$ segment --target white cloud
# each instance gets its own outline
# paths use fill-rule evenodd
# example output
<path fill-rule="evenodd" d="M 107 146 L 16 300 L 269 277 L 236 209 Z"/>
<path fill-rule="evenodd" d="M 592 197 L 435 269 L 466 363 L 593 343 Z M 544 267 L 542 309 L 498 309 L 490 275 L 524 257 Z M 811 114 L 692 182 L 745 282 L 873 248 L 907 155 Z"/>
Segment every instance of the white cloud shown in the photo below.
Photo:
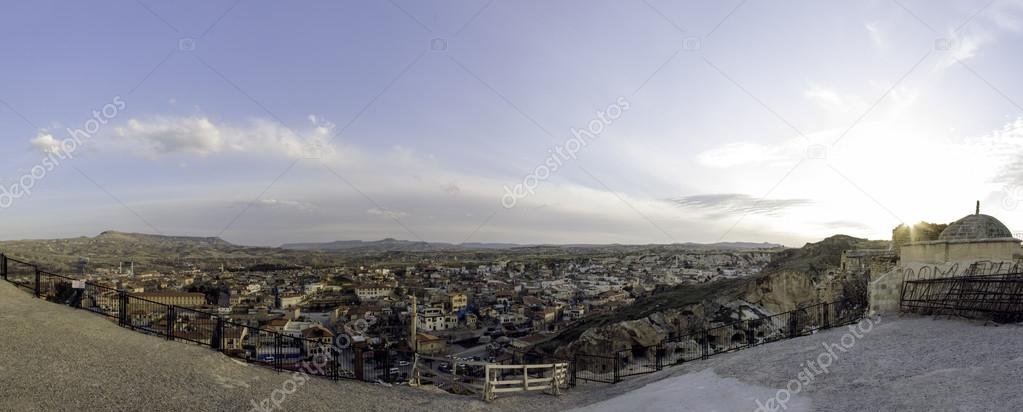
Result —
<path fill-rule="evenodd" d="M 168 155 L 179 155 L 204 157 L 217 154 L 234 153 L 245 153 L 301 157 L 307 155 L 307 147 L 316 146 L 324 157 L 336 154 L 328 144 L 333 136 L 333 124 L 320 121 L 312 129 L 293 131 L 277 123 L 258 119 L 241 126 L 214 121 L 204 116 L 174 117 L 155 116 L 142 119 L 131 119 L 125 124 L 114 128 L 114 141 L 105 146 L 110 150 L 132 152 L 136 154 L 152 157 Z"/>
<path fill-rule="evenodd" d="M 810 199 L 781 199 L 755 198 L 747 194 L 729 193 L 694 195 L 664 200 L 680 208 L 693 209 L 701 209 L 707 211 L 709 217 L 719 218 L 737 215 L 760 214 L 776 216 L 789 209 L 797 207 L 809 205 L 813 203 Z"/>
<path fill-rule="evenodd" d="M 876 47 L 883 51 L 888 49 L 887 44 L 879 27 L 880 22 L 875 21 L 864 25 Z"/>
<path fill-rule="evenodd" d="M 830 120 L 844 123 L 852 121 L 850 116 L 856 115 L 866 110 L 868 106 L 864 99 L 857 94 L 853 93 L 843 93 L 833 88 L 824 86 L 817 84 L 811 84 L 807 89 L 803 91 L 803 97 L 825 111 Z"/>
<path fill-rule="evenodd" d="M 37 149 L 46 154 L 56 152 L 60 147 L 60 142 L 52 136 L 52 134 L 40 132 L 36 137 L 30 140 L 30 143 Z"/>
<path fill-rule="evenodd" d="M 408 215 L 407 213 L 398 211 L 393 211 L 385 209 L 379 208 L 373 208 L 366 211 L 371 215 L 381 217 L 385 217 L 391 219 L 399 219 Z"/>
<path fill-rule="evenodd" d="M 311 203 L 288 200 L 282 200 L 271 198 L 261 199 L 253 203 L 253 206 L 267 208 L 286 208 L 302 210 L 309 210 L 315 208 Z"/>
<path fill-rule="evenodd" d="M 124 142 L 145 153 L 154 155 L 163 154 L 188 154 L 204 156 L 238 147 L 228 143 L 225 139 L 220 127 L 216 126 L 208 119 L 204 117 L 171 118 L 167 117 L 157 117 L 144 120 L 131 119 L 123 126 L 115 128 L 115 135 Z"/>
<path fill-rule="evenodd" d="M 772 146 L 749 142 L 737 142 L 728 144 L 700 153 L 696 158 L 701 165 L 714 168 L 728 168 L 738 166 L 753 165 L 771 163 L 786 159 L 784 147 Z"/>
<path fill-rule="evenodd" d="M 1005 30 L 1016 32 L 1023 30 L 1023 2 L 1017 0 L 1015 1 L 996 1 L 985 13 L 990 20 L 998 27 Z"/>
<path fill-rule="evenodd" d="M 993 131 L 984 136 L 970 140 L 966 143 L 980 148 L 986 155 L 989 161 L 1000 165 L 997 173 L 993 178 L 993 182 L 1015 187 L 1023 186 L 1023 116 L 1005 125 L 1002 129 Z"/>
<path fill-rule="evenodd" d="M 813 86 L 811 89 L 804 91 L 804 97 L 824 105 L 838 105 L 842 104 L 842 100 L 836 92 L 819 86 Z"/>
<path fill-rule="evenodd" d="M 974 58 L 977 54 L 981 47 L 993 41 L 995 37 L 983 31 L 965 35 L 957 33 L 951 33 L 949 37 L 951 41 L 951 48 L 949 56 L 943 60 L 939 67 L 947 67 L 952 65 L 959 61 L 965 61 Z"/>
<path fill-rule="evenodd" d="M 947 56 L 940 61 L 937 68 L 942 69 L 952 66 L 958 61 L 965 61 L 976 57 L 981 48 L 993 42 L 1005 32 L 1012 32 L 1017 33 L 1023 28 L 1020 17 L 1023 10 L 1023 2 L 997 1 L 991 4 L 965 26 L 950 28 L 945 38 L 950 43 L 951 49 L 947 51 Z"/>

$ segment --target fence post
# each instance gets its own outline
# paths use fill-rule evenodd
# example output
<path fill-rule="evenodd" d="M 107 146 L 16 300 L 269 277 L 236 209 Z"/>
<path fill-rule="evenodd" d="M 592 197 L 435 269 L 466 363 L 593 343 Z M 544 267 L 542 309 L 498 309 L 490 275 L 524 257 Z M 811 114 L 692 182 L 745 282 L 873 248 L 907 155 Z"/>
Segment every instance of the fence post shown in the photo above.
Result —
<path fill-rule="evenodd" d="M 529 385 L 529 376 L 528 365 L 524 364 L 523 367 L 523 391 L 527 393 L 528 393 Z M 485 385 L 489 383 L 485 382 Z M 489 377 L 486 378 L 489 379 Z"/>
<path fill-rule="evenodd" d="M 656 360 L 655 366 L 658 371 L 663 370 L 663 360 L 664 354 L 663 341 L 657 344 L 656 351 Z"/>
<path fill-rule="evenodd" d="M 824 303 L 822 307 L 823 313 L 822 317 L 823 319 L 823 329 L 830 329 L 830 308 L 833 303 Z"/>
<path fill-rule="evenodd" d="M 707 329 L 703 329 L 703 335 L 702 354 L 701 358 L 705 360 L 709 358 L 710 354 L 710 347 L 709 334 Z"/>
<path fill-rule="evenodd" d="M 118 322 L 120 327 L 126 327 L 128 323 L 127 308 L 128 301 L 127 296 L 124 290 L 118 290 Z"/>
<path fill-rule="evenodd" d="M 41 294 L 41 288 L 40 281 L 41 275 L 38 266 L 35 266 L 35 278 L 34 293 L 36 298 L 39 298 Z"/>
<path fill-rule="evenodd" d="M 576 354 L 573 359 L 571 364 L 570 371 L 569 384 L 571 387 L 575 387 L 577 383 L 577 372 L 579 356 L 580 355 Z"/>
<path fill-rule="evenodd" d="M 353 354 L 355 358 L 353 360 L 355 372 L 356 379 L 361 381 L 364 380 L 364 360 L 363 347 L 353 348 Z"/>
<path fill-rule="evenodd" d="M 283 353 L 282 346 L 282 342 L 280 333 L 274 333 L 275 344 L 275 348 L 274 353 L 275 353 L 274 362 L 274 367 L 276 371 L 280 372 L 282 368 L 281 367 L 281 358 Z"/>
<path fill-rule="evenodd" d="M 166 326 L 165 335 L 168 340 L 174 340 L 173 333 L 174 329 L 175 315 L 174 306 L 167 306 L 165 318 L 167 324 Z"/>
<path fill-rule="evenodd" d="M 216 316 L 216 323 L 214 333 L 214 335 L 211 339 L 211 347 L 224 353 L 226 353 L 226 347 L 225 343 L 226 339 L 225 332 L 225 324 L 223 318 L 220 316 Z"/>
<path fill-rule="evenodd" d="M 613 383 L 617 384 L 621 381 L 620 370 L 621 366 L 620 357 L 620 352 L 615 352 L 614 357 L 614 370 Z"/>
<path fill-rule="evenodd" d="M 0 254 L 0 275 L 2 275 L 3 280 L 6 281 L 8 280 L 8 263 L 7 258 L 5 254 Z"/>
<path fill-rule="evenodd" d="M 335 381 L 340 380 L 340 373 L 341 375 L 340 367 L 339 358 L 341 354 L 341 350 L 336 347 L 335 345 L 331 344 L 328 350 L 328 353 L 331 357 L 332 366 L 333 366 L 332 370 L 331 379 Z"/>

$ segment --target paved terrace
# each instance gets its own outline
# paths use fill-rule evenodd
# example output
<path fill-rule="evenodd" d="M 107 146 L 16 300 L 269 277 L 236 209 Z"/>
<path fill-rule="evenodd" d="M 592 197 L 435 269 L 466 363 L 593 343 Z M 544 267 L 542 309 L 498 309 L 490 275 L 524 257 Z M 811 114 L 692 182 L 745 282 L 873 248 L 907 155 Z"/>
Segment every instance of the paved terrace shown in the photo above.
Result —
<path fill-rule="evenodd" d="M 1015 412 L 1023 410 L 1023 325 L 998 325 L 955 319 L 937 319 L 918 317 L 885 318 L 855 342 L 847 352 L 836 351 L 828 373 L 814 374 L 811 382 L 792 395 L 785 412 L 821 411 L 980 412 L 996 411 Z M 779 342 L 687 364 L 629 380 L 604 392 L 603 397 L 614 397 L 578 410 L 583 411 L 753 411 L 774 397 L 803 371 L 807 361 L 816 360 L 826 352 L 824 346 L 851 342 L 848 328 L 836 328 L 813 335 Z"/>

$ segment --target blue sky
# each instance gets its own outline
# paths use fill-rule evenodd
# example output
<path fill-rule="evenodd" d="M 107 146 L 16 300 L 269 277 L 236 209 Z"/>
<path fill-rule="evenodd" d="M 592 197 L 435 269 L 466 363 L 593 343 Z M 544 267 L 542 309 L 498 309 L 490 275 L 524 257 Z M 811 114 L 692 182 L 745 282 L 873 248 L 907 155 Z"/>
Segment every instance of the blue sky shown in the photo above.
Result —
<path fill-rule="evenodd" d="M 0 181 L 8 194 L 29 181 L 30 192 L 2 201 L 3 239 L 90 236 L 105 230 L 222 237 L 240 244 L 275 245 L 286 242 L 394 238 L 455 242 L 635 243 L 765 241 L 796 245 L 837 233 L 884 239 L 898 222 L 953 221 L 972 211 L 973 200 L 982 200 L 982 209 L 1021 231 L 1023 120 L 1023 79 L 1019 78 L 1023 1 L 729 1 L 725 2 L 611 1 L 359 1 L 290 3 L 248 0 L 168 2 L 122 0 L 106 2 L 25 2 L 5 4 L 0 20 L 0 54 L 6 58 L 0 82 L 0 134 L 6 160 L 0 167 Z M 614 105 L 623 110 L 558 169 L 547 174 L 509 208 L 502 197 L 543 168 L 547 160 Z M 77 129 L 117 98 L 124 105 L 88 139 L 43 176 L 24 178 Z"/>

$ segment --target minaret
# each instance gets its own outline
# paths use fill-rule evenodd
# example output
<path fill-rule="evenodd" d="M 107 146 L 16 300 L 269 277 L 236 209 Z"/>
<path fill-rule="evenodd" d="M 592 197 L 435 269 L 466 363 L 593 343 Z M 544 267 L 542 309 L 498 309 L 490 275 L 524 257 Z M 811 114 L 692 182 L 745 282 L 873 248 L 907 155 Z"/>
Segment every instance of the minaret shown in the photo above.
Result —
<path fill-rule="evenodd" d="M 417 311 L 416 298 L 414 294 L 410 296 L 411 304 L 411 322 L 409 346 L 415 353 L 417 350 Z"/>
<path fill-rule="evenodd" d="M 976 202 L 976 209 L 975 214 L 979 215 L 980 214 L 979 212 L 980 206 L 980 202 L 978 199 Z"/>

